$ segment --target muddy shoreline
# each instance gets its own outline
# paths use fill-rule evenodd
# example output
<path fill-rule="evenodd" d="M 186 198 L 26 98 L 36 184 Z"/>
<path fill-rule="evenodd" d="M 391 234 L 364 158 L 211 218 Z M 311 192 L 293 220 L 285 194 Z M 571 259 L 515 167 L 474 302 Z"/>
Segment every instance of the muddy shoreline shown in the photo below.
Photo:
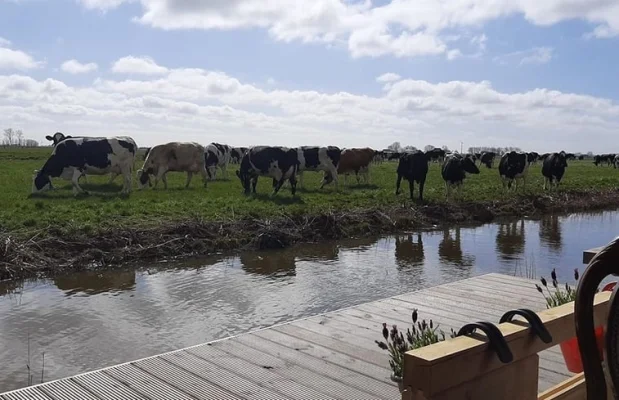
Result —
<path fill-rule="evenodd" d="M 271 249 L 288 247 L 298 243 L 395 233 L 410 229 L 468 223 L 486 223 L 502 217 L 531 217 L 558 212 L 563 213 L 609 209 L 619 206 L 619 189 L 607 190 L 564 191 L 556 193 L 527 194 L 482 202 L 439 202 L 420 205 L 414 204 L 367 209 L 329 211 L 313 215 L 300 215 L 284 213 L 274 218 L 212 221 L 192 220 L 168 222 L 150 228 L 120 227 L 96 230 L 86 234 L 64 234 L 53 228 L 31 232 L 0 232 L 0 280 L 41 277 L 74 271 L 121 267 L 131 263 L 141 263 L 164 259 L 179 259 L 205 255 L 219 251 Z"/>

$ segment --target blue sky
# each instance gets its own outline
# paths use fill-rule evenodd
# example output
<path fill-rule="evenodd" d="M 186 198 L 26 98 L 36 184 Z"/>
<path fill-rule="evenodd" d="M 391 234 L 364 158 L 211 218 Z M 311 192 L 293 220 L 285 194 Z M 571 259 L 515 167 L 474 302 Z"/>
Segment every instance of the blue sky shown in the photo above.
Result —
<path fill-rule="evenodd" d="M 0 0 L 0 114 L 3 125 L 23 130 L 27 136 L 42 141 L 44 136 L 57 131 L 86 135 L 130 134 L 143 146 L 174 140 L 220 141 L 232 144 L 329 144 L 383 148 L 395 141 L 415 145 L 485 145 L 519 146 L 529 150 L 607 151 L 619 126 L 619 82 L 614 77 L 618 56 L 619 8 L 610 1 L 550 0 L 542 5 L 513 0 L 499 7 L 484 0 L 403 0 L 366 2 L 335 0 L 237 0 L 223 1 L 171 0 Z M 61 68 L 68 59 L 91 68 Z M 394 81 L 376 81 L 384 73 L 400 76 Z"/>

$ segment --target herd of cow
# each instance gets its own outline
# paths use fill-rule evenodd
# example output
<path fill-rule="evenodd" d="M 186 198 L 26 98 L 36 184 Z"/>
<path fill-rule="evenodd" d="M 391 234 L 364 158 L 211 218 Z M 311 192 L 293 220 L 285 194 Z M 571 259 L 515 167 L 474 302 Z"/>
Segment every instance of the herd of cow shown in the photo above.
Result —
<path fill-rule="evenodd" d="M 447 154 L 444 150 L 435 148 L 426 152 L 416 151 L 401 153 L 375 150 L 368 148 L 349 148 L 306 146 L 295 148 L 276 146 L 256 146 L 248 148 L 232 147 L 224 144 L 212 143 L 206 146 L 193 142 L 171 142 L 146 149 L 143 166 L 137 172 L 138 188 L 142 189 L 148 186 L 157 186 L 160 179 L 167 190 L 166 173 L 171 172 L 185 172 L 187 176 L 185 187 L 189 186 L 194 174 L 200 174 L 205 188 L 208 180 L 216 179 L 217 169 L 221 170 L 223 177 L 227 178 L 227 168 L 230 163 L 239 163 L 236 173 L 246 194 L 256 191 L 258 176 L 272 177 L 273 194 L 277 193 L 285 182 L 289 182 L 292 194 L 296 193 L 297 177 L 303 187 L 303 173 L 309 171 L 323 171 L 320 189 L 332 182 L 338 187 L 338 176 L 344 175 L 345 183 L 349 175 L 354 173 L 359 184 L 362 177 L 369 184 L 369 170 L 372 163 L 380 163 L 386 160 L 398 160 L 396 190 L 399 195 L 402 178 L 409 181 L 411 199 L 413 199 L 414 182 L 419 185 L 419 199 L 423 202 L 423 191 L 430 162 L 442 162 L 441 174 L 446 186 L 446 194 L 449 195 L 453 187 L 461 188 L 467 173 L 479 174 L 478 162 L 491 169 L 497 154 L 490 152 L 478 154 Z M 110 183 L 119 175 L 123 176 L 123 193 L 130 193 L 132 186 L 132 177 L 138 151 L 138 147 L 131 137 L 73 137 L 57 132 L 52 136 L 45 137 L 54 145 L 52 153 L 41 169 L 34 172 L 32 192 L 36 193 L 53 188 L 51 178 L 58 177 L 71 180 L 74 193 L 85 193 L 79 184 L 80 177 L 111 174 Z M 558 185 L 564 174 L 568 159 L 576 159 L 575 155 L 563 152 L 542 154 L 511 151 L 501 155 L 498 170 L 504 187 L 517 189 L 519 180 L 524 185 L 530 165 L 539 160 L 543 161 L 544 190 L 548 184 Z"/>

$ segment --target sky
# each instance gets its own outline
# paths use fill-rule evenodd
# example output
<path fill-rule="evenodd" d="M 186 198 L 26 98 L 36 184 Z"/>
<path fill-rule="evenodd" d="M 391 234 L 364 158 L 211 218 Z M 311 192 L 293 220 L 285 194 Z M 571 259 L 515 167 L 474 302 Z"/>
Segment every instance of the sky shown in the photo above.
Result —
<path fill-rule="evenodd" d="M 174 141 L 219 142 L 235 146 L 268 145 L 329 145 L 383 149 L 394 142 L 421 147 L 428 144 L 466 150 L 469 146 L 515 146 L 527 151 L 618 152 L 619 110 L 619 3 L 615 0 L 103 0 L 0 0 L 0 128 L 21 129 L 26 137 L 45 142 L 44 137 L 58 131 L 75 136 L 132 136 L 141 147 Z"/>

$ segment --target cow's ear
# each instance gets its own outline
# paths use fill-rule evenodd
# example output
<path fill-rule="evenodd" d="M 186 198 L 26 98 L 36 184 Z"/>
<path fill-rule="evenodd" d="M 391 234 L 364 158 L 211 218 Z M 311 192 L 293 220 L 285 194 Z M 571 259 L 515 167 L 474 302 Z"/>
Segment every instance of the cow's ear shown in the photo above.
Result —
<path fill-rule="evenodd" d="M 53 138 L 51 136 L 47 135 L 45 138 L 49 141 L 53 141 Z"/>

